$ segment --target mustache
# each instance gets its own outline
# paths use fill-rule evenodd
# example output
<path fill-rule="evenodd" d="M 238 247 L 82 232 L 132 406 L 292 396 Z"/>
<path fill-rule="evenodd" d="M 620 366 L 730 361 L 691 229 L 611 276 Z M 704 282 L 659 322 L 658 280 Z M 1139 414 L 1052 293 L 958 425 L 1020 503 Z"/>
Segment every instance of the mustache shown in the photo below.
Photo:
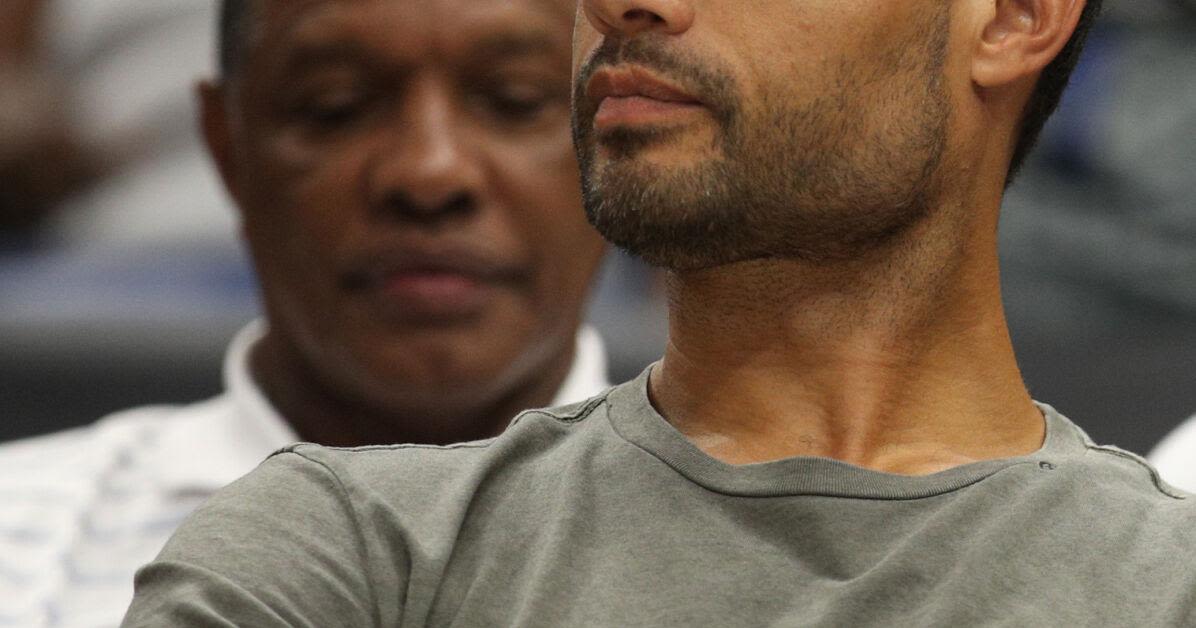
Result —
<path fill-rule="evenodd" d="M 574 101 L 575 125 L 590 126 L 599 105 L 588 98 L 586 90 L 594 74 L 600 70 L 624 64 L 635 64 L 666 78 L 701 101 L 721 124 L 727 130 L 738 113 L 737 87 L 730 73 L 717 69 L 717 64 L 673 51 L 662 36 L 649 34 L 629 39 L 609 37 L 586 59 L 579 72 L 574 86 Z"/>

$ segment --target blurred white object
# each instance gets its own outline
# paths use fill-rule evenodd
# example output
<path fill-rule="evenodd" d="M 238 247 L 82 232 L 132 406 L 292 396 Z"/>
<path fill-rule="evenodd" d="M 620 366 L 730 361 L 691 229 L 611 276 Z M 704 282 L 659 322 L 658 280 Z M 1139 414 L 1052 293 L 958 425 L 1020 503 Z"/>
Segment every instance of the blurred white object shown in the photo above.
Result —
<path fill-rule="evenodd" d="M 203 149 L 197 127 L 194 88 L 197 82 L 214 74 L 218 6 L 214 0 L 52 0 L 46 29 L 52 59 L 75 87 L 75 101 L 69 112 L 82 139 L 116 164 L 114 172 L 70 202 L 50 228 L 70 248 L 152 245 L 159 247 L 181 241 L 233 242 L 236 237 L 236 218 Z"/>
<path fill-rule="evenodd" d="M 1149 457 L 1150 462 L 1155 465 L 1161 476 L 1170 484 L 1191 493 L 1196 493 L 1196 417 L 1193 417 L 1165 438 L 1152 452 Z"/>

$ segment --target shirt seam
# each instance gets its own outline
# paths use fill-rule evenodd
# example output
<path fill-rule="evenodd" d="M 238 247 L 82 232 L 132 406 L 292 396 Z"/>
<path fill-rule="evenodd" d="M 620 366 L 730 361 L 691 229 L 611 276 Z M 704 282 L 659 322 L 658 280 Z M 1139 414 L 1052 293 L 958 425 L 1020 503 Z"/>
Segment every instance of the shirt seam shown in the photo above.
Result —
<path fill-rule="evenodd" d="M 790 492 L 770 494 L 752 494 L 721 489 L 696 480 L 676 465 L 640 444 L 620 435 L 621 440 L 644 453 L 673 472 L 682 477 L 685 481 L 713 494 L 728 497 L 747 499 L 775 499 L 799 497 L 818 497 L 836 499 L 893 502 L 907 502 L 924 500 L 951 494 L 975 486 L 1008 470 L 1026 465 L 1039 464 L 1034 460 L 1028 460 L 1012 463 L 998 469 L 989 474 L 977 477 L 961 485 L 924 495 L 901 496 L 850 495 L 820 491 Z"/>
<path fill-rule="evenodd" d="M 498 437 L 484 440 L 446 445 L 414 444 L 402 444 L 374 445 L 354 447 L 339 447 L 320 445 L 308 442 L 295 443 L 282 448 L 274 452 L 271 457 L 286 453 L 295 453 L 307 457 L 298 450 L 307 447 L 318 447 L 323 450 L 342 452 L 390 452 L 406 450 L 445 451 L 488 448 L 497 441 Z M 586 401 L 574 412 L 565 414 L 554 413 L 549 409 L 537 409 L 522 411 L 512 422 L 512 426 L 526 416 L 533 415 L 541 415 L 566 424 L 578 423 L 586 419 L 605 401 L 607 392 Z"/>
<path fill-rule="evenodd" d="M 356 540 L 359 546 L 359 551 L 365 563 L 370 566 L 370 571 L 375 572 L 361 523 L 361 519 L 355 507 L 348 488 L 337 472 L 327 464 L 296 451 L 286 453 L 291 453 L 324 469 L 335 481 L 338 487 L 343 506 L 348 512 L 352 520 Z M 370 594 L 370 602 L 375 626 L 383 625 L 381 620 L 379 598 L 372 572 L 368 582 Z"/>
<path fill-rule="evenodd" d="M 283 448 L 276 451 L 272 456 L 287 453 L 294 453 L 308 457 L 297 450 L 308 447 L 317 447 L 323 450 L 341 452 L 360 452 L 364 453 L 373 452 L 380 452 L 403 450 L 430 450 L 435 451 L 440 450 L 449 451 L 463 449 L 482 449 L 491 445 L 495 439 L 491 438 L 486 440 L 446 445 L 414 444 L 373 445 L 353 447 L 340 447 L 323 445 L 307 442 L 296 443 Z"/>
<path fill-rule="evenodd" d="M 254 610 L 268 616 L 280 625 L 287 625 L 287 621 L 277 610 L 253 591 L 227 575 L 211 568 L 191 562 L 176 560 L 156 560 L 137 571 L 136 577 L 139 581 L 142 571 L 152 567 L 156 569 L 169 568 L 188 570 L 194 570 L 204 575 L 215 579 L 225 586 L 232 588 L 245 596 L 255 606 Z M 146 625 L 143 618 L 138 618 L 138 623 L 133 625 Z M 222 609 L 218 609 L 221 619 L 227 619 Z"/>
<path fill-rule="evenodd" d="M 599 406 L 606 402 L 606 398 L 609 393 L 609 390 L 582 403 L 574 412 L 561 414 L 552 411 L 552 409 L 533 409 L 525 411 L 515 420 L 517 421 L 524 416 L 535 415 L 541 415 L 562 423 L 569 424 L 579 423 L 588 419 Z"/>
<path fill-rule="evenodd" d="M 1187 501 L 1187 496 L 1170 487 L 1153 466 L 1137 455 L 1119 448 L 1110 446 L 1098 445 L 1089 442 L 1085 444 L 1087 452 L 1114 456 L 1134 463 L 1148 473 L 1156 490 L 1164 496 L 1177 501 Z"/>

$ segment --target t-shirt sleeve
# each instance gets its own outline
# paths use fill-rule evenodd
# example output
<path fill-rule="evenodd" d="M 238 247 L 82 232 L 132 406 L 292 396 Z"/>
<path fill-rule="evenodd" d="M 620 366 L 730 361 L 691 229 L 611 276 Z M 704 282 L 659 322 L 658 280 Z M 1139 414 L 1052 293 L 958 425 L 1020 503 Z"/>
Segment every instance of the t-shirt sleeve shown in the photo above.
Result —
<path fill-rule="evenodd" d="M 216 494 L 181 526 L 154 562 L 138 571 L 135 581 L 135 597 L 123 623 L 125 627 L 293 626 L 297 627 L 372 626 L 379 624 L 364 538 L 345 489 L 334 472 L 321 463 L 289 451 L 274 456 L 249 475 Z"/>

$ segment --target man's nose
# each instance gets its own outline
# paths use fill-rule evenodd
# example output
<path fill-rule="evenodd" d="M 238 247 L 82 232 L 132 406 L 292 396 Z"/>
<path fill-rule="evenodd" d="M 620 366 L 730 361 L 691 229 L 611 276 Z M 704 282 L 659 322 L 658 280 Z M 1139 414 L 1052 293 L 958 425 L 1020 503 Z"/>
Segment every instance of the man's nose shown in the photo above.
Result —
<path fill-rule="evenodd" d="M 434 86 L 413 86 L 406 99 L 401 114 L 376 155 L 370 171 L 369 187 L 373 208 L 391 218 L 416 222 L 435 222 L 476 209 L 479 193 L 484 181 L 484 170 L 477 157 L 478 153 L 468 131 L 462 128 L 450 94 Z"/>
<path fill-rule="evenodd" d="M 604 36 L 614 36 L 619 35 L 627 37 L 646 32 L 658 32 L 671 35 L 679 35 L 689 30 L 694 21 L 694 9 L 692 0 L 582 0 L 582 7 L 588 21 Z"/>

